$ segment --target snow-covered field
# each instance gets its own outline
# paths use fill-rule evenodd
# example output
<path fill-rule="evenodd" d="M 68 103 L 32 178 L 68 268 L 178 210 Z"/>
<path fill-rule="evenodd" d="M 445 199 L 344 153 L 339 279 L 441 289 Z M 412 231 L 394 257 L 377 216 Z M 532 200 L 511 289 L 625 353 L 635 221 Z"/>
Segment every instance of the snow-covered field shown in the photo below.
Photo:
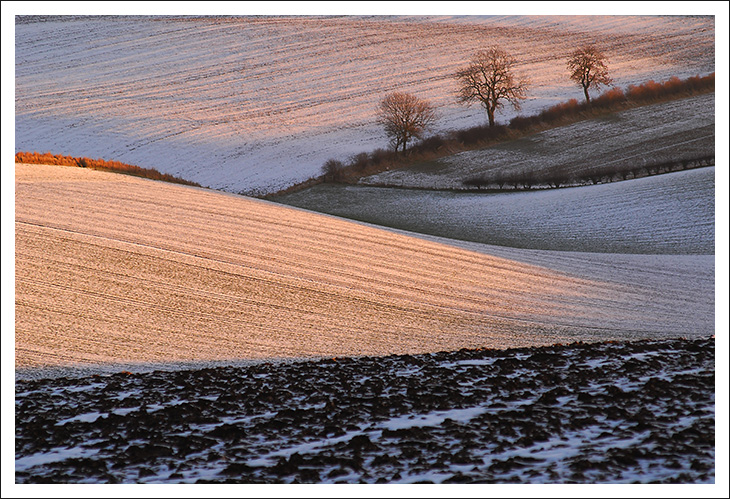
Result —
<path fill-rule="evenodd" d="M 714 254 L 715 206 L 715 167 L 709 167 L 613 183 L 560 189 L 495 194 L 334 185 L 326 184 L 276 198 L 280 202 L 312 210 L 386 226 L 455 239 L 519 248 L 617 253 Z"/>
<path fill-rule="evenodd" d="M 439 111 L 438 130 L 462 128 L 485 122 L 480 107 L 465 108 L 455 103 L 453 73 L 467 62 L 474 52 L 494 43 L 503 47 L 520 61 L 516 69 L 530 78 L 532 85 L 522 113 L 531 114 L 557 102 L 581 97 L 581 90 L 567 79 L 566 54 L 585 42 L 599 42 L 610 58 L 609 68 L 617 86 L 708 74 L 715 70 L 714 17 L 664 16 L 418 16 L 270 17 L 208 18 L 67 16 L 59 18 L 19 18 L 15 26 L 15 151 L 36 151 L 112 159 L 158 169 L 205 185 L 234 192 L 269 193 L 319 174 L 322 164 L 329 158 L 347 159 L 352 154 L 387 146 L 387 139 L 375 120 L 376 103 L 388 92 L 401 89 L 432 101 Z M 503 123 L 516 114 L 508 108 L 497 120 Z"/>
<path fill-rule="evenodd" d="M 537 265 L 520 261 L 520 250 L 503 249 L 499 257 L 263 201 L 223 193 L 72 167 L 16 165 L 16 234 L 15 245 L 16 297 L 16 364 L 22 377 L 50 374 L 24 368 L 62 367 L 87 364 L 100 369 L 146 369 L 158 364 L 244 361 L 252 359 L 417 353 L 473 347 L 508 347 L 552 344 L 558 342 L 705 336 L 714 334 L 714 257 L 710 255 L 609 255 L 578 253 L 567 269 L 564 256 L 557 255 L 555 270 L 547 253 Z M 624 269 L 615 269 L 614 257 Z"/>

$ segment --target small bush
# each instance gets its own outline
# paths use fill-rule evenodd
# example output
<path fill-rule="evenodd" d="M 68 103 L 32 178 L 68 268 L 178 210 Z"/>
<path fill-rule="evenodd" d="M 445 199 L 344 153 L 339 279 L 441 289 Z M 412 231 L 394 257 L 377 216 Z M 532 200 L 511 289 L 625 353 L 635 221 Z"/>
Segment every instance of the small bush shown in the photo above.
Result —
<path fill-rule="evenodd" d="M 551 123 L 568 116 L 574 116 L 584 110 L 586 106 L 584 103 L 580 103 L 575 99 L 570 99 L 569 101 L 552 106 L 544 110 L 538 115 L 540 120 L 549 123 Z"/>
<path fill-rule="evenodd" d="M 413 147 L 418 152 L 432 152 L 436 151 L 440 149 L 446 145 L 446 140 L 442 136 L 438 135 L 434 135 L 424 139 Z"/>
<path fill-rule="evenodd" d="M 479 189 L 488 185 L 489 183 L 486 176 L 477 176 L 465 180 L 462 182 L 464 186 L 469 187 L 475 187 Z"/>
<path fill-rule="evenodd" d="M 622 104 L 626 101 L 626 96 L 623 90 L 618 87 L 613 87 L 595 98 L 591 103 L 593 107 L 610 108 Z"/>
<path fill-rule="evenodd" d="M 497 125 L 493 126 L 485 125 L 481 125 L 462 130 L 459 130 L 452 133 L 455 140 L 467 146 L 475 145 L 482 142 L 500 139 L 501 138 L 507 135 L 508 128 L 503 125 Z"/>
<path fill-rule="evenodd" d="M 375 166 L 380 165 L 384 163 L 393 156 L 392 152 L 382 148 L 378 148 L 373 151 L 369 154 L 369 163 Z"/>
<path fill-rule="evenodd" d="M 534 116 L 517 116 L 511 119 L 509 125 L 511 129 L 523 131 L 535 126 L 539 125 L 542 121 L 540 115 Z"/>
<path fill-rule="evenodd" d="M 370 164 L 369 157 L 368 153 L 362 152 L 351 157 L 349 162 L 348 167 L 354 170 L 359 172 L 363 172 Z"/>
<path fill-rule="evenodd" d="M 322 172 L 325 178 L 325 181 L 329 181 L 338 182 L 344 178 L 345 166 L 341 161 L 334 159 L 330 159 L 325 162 L 322 168 Z"/>

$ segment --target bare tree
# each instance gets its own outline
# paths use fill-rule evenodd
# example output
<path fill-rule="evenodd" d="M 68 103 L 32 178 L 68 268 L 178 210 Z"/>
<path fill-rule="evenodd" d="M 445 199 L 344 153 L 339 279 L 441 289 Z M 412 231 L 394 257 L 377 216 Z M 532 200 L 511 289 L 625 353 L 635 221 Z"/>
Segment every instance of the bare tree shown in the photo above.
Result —
<path fill-rule="evenodd" d="M 585 45 L 572 53 L 569 58 L 567 64 L 568 69 L 571 73 L 569 78 L 582 86 L 587 103 L 591 102 L 588 90 L 591 88 L 597 88 L 602 85 L 609 86 L 613 80 L 609 77 L 606 65 L 607 59 L 605 55 L 594 45 Z"/>
<path fill-rule="evenodd" d="M 518 78 L 512 73 L 516 60 L 500 48 L 493 47 L 487 50 L 476 53 L 468 67 L 458 71 L 455 76 L 458 83 L 458 102 L 469 104 L 473 102 L 480 102 L 487 112 L 490 127 L 495 125 L 495 111 L 504 108 L 504 101 L 509 102 L 515 110 L 521 110 L 520 100 L 525 99 L 528 82 L 526 78 Z"/>
<path fill-rule="evenodd" d="M 396 152 L 402 146 L 402 152 L 406 152 L 407 144 L 411 139 L 420 138 L 427 129 L 431 127 L 436 117 L 434 109 L 430 103 L 411 94 L 400 92 L 393 92 L 384 97 L 379 106 L 378 120 L 385 128 L 386 133 L 390 138 Z"/>

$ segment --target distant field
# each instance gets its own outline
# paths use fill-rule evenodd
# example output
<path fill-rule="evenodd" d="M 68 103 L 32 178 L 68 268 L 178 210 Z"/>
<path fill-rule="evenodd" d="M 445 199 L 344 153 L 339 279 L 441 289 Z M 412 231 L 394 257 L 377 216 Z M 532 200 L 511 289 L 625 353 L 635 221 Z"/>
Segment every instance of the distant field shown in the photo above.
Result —
<path fill-rule="evenodd" d="M 73 156 L 100 157 L 151 168 L 204 185 L 233 192 L 271 193 L 317 175 L 325 161 L 388 146 L 388 139 L 374 117 L 378 102 L 386 93 L 399 89 L 432 101 L 438 110 L 438 130 L 460 129 L 485 123 L 485 113 L 477 106 L 467 108 L 455 103 L 453 73 L 467 62 L 474 52 L 494 43 L 501 46 L 519 60 L 516 70 L 528 76 L 532 84 L 522 113 L 528 115 L 569 98 L 582 98 L 582 91 L 568 79 L 565 56 L 582 43 L 600 41 L 610 59 L 609 68 L 617 86 L 708 74 L 715 71 L 715 24 L 713 16 L 568 16 L 356 17 L 146 17 L 57 16 L 53 17 L 18 17 L 15 27 L 16 151 L 50 151 Z M 506 124 L 517 113 L 508 108 L 496 119 Z"/>
<path fill-rule="evenodd" d="M 277 202 L 385 226 L 450 238 L 511 247 L 550 250 L 627 253 L 714 254 L 714 167 L 600 185 L 526 192 L 488 194 L 358 186 L 322 185 L 277 198 Z"/>
<path fill-rule="evenodd" d="M 464 188 L 463 181 L 485 173 L 536 172 L 559 170 L 568 176 L 608 166 L 636 166 L 715 154 L 715 97 L 714 93 L 641 107 L 556 128 L 527 137 L 478 150 L 462 152 L 445 158 L 363 178 L 360 182 L 365 185 L 388 185 L 398 187 L 420 187 L 441 189 Z"/>
<path fill-rule="evenodd" d="M 577 255 L 568 269 L 563 256 L 546 253 L 538 264 L 523 263 L 503 248 L 496 256 L 270 203 L 206 190 L 82 168 L 16 164 L 15 169 L 15 359 L 17 369 L 91 366 L 96 369 L 145 368 L 164 363 L 228 363 L 253 359 L 375 355 L 455 350 L 465 347 L 509 347 L 598 340 L 708 336 L 714 333 L 714 256 Z"/>

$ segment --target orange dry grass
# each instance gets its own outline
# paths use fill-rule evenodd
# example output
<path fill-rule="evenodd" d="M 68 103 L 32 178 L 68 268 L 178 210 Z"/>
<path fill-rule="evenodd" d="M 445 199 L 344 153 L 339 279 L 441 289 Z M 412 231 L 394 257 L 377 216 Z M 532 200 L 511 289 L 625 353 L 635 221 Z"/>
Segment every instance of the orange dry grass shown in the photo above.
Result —
<path fill-rule="evenodd" d="M 109 161 L 101 159 L 92 159 L 84 157 L 77 157 L 67 156 L 59 154 L 31 152 L 18 152 L 15 156 L 15 163 L 40 164 L 53 165 L 72 166 L 117 172 L 151 179 L 196 186 L 200 186 L 199 184 L 179 178 L 169 174 L 164 174 L 153 168 L 144 168 L 134 165 L 127 164 L 117 161 Z"/>

